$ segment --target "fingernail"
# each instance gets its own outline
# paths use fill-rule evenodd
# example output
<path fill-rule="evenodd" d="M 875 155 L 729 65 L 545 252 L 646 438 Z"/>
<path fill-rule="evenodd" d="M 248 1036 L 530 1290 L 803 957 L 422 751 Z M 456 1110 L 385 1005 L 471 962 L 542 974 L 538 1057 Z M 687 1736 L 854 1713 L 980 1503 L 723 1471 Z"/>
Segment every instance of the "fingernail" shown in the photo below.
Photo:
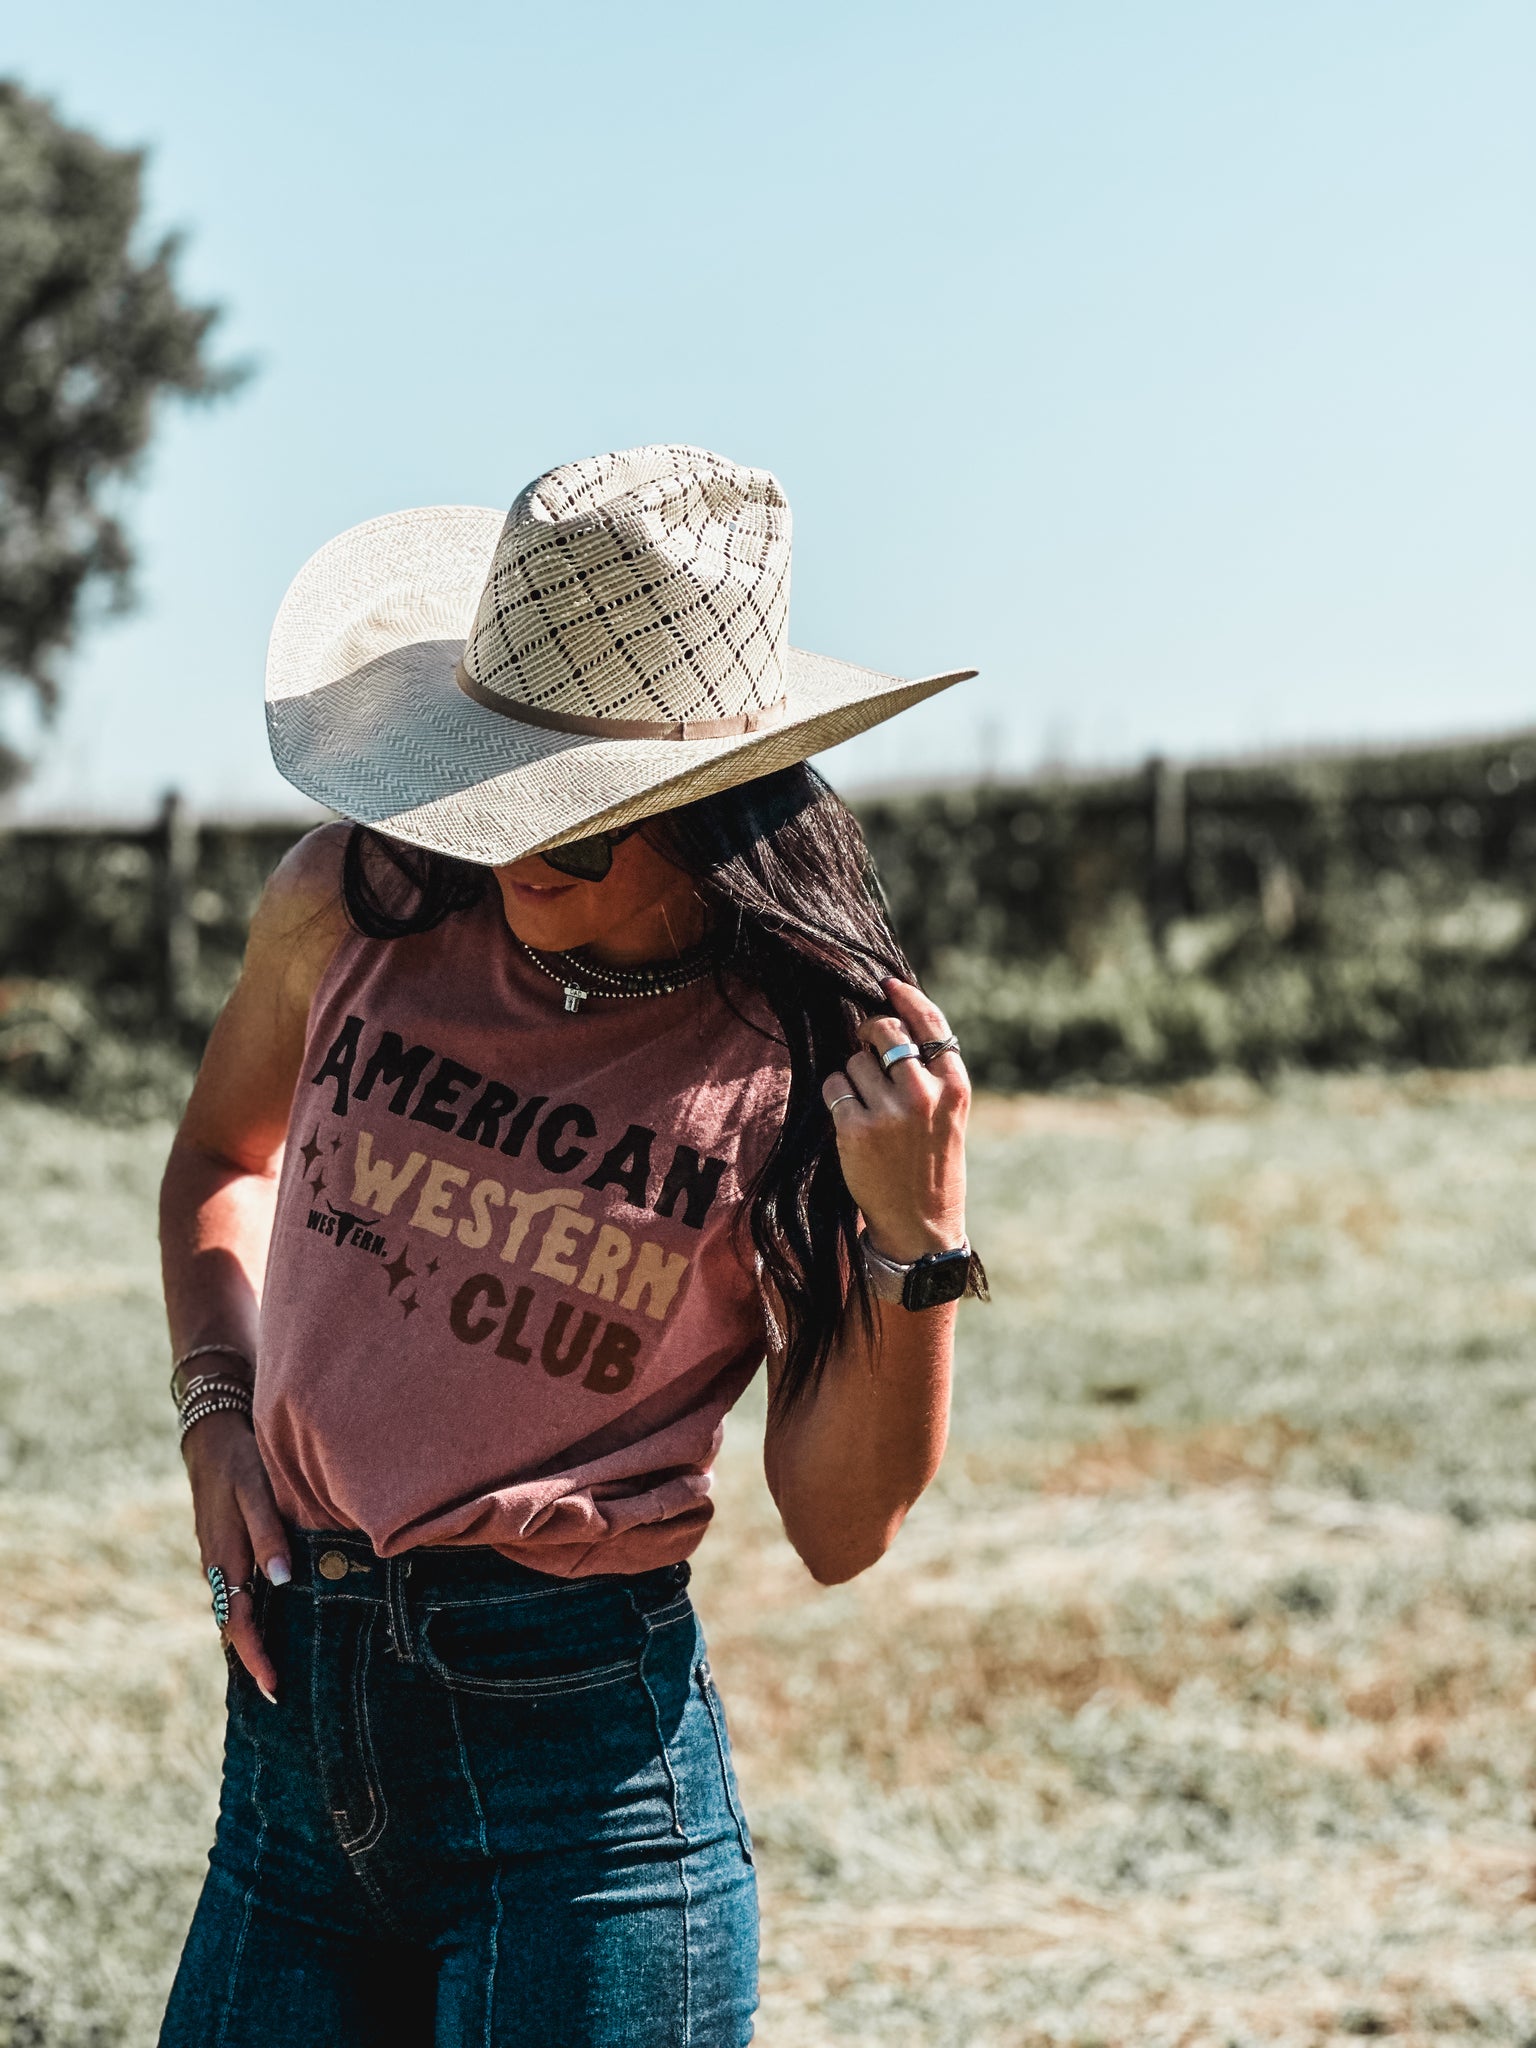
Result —
<path fill-rule="evenodd" d="M 276 1556 L 267 1562 L 265 1569 L 266 1575 L 273 1586 L 283 1586 L 291 1581 L 291 1572 L 287 1560 L 280 1556 Z"/>
<path fill-rule="evenodd" d="M 277 1704 L 276 1696 L 258 1681 L 258 1689 L 266 1700 L 273 1705 Z"/>

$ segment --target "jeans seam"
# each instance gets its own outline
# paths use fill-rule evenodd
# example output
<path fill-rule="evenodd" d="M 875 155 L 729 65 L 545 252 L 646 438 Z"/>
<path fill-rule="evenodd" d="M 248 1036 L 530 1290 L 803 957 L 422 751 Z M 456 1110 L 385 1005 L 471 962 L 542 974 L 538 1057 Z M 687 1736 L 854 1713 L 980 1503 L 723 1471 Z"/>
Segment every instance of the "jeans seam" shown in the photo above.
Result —
<path fill-rule="evenodd" d="M 329 1807 L 337 1842 L 362 1888 L 385 1924 L 398 1934 L 401 1930 L 367 1871 L 357 1864 L 347 1849 L 344 1831 L 348 1816 L 344 1808 Z M 310 1698 L 311 1732 L 317 1760 L 321 1757 L 319 1689 L 321 1668 L 319 1614 L 318 1608 L 312 1616 L 310 1655 Z M 323 1779 L 325 1766 L 321 1762 L 319 1766 Z"/>
<path fill-rule="evenodd" d="M 494 1907 L 494 1915 L 489 1937 L 489 1949 L 485 2001 L 484 2048 L 494 2048 L 494 2022 L 496 1979 L 499 1961 L 500 1939 L 503 1917 L 503 1904 L 500 1891 L 500 1865 L 491 1864 L 491 1890 Z"/>
<path fill-rule="evenodd" d="M 342 1851 L 351 1859 L 369 1851 L 382 1836 L 388 1819 L 388 1806 L 379 1777 L 376 1757 L 373 1747 L 367 1697 L 367 1679 L 375 1628 L 370 1627 L 364 1637 L 356 1684 L 356 1701 L 358 1712 L 358 1744 L 371 1811 L 368 1823 L 358 1835 L 341 1841 Z"/>
<path fill-rule="evenodd" d="M 755 1868 L 753 1851 L 749 1843 L 744 1814 L 733 1786 L 728 1742 L 724 1725 L 723 1708 L 706 1663 L 696 1673 L 700 1689 L 713 1732 L 727 1805 L 732 1817 L 742 1855 L 747 1864 Z"/>
<path fill-rule="evenodd" d="M 449 1690 L 507 1699 L 537 1700 L 547 1698 L 563 1698 L 621 1683 L 635 1675 L 637 1664 L 631 1661 L 600 1667 L 592 1673 L 578 1675 L 569 1682 L 480 1678 L 454 1672 L 424 1648 L 420 1663 L 429 1676 Z"/>
<path fill-rule="evenodd" d="M 428 1614 L 441 1608 L 509 1604 L 524 1604 L 560 1599 L 577 1587 L 586 1590 L 606 1586 L 622 1592 L 632 1600 L 634 1596 L 630 1585 L 616 1584 L 613 1575 L 563 1577 L 557 1585 L 520 1592 L 498 1588 L 488 1593 L 473 1593 L 457 1596 L 449 1593 L 425 1595 L 422 1601 L 423 1613 Z M 327 1588 L 325 1598 L 353 1598 L 378 1596 L 339 1594 Z M 684 1585 L 675 1599 L 686 1599 L 688 1588 Z"/>
<path fill-rule="evenodd" d="M 450 1696 L 448 1703 L 458 1754 L 461 1771 L 464 1777 L 475 1815 L 481 1852 L 488 1857 L 490 1853 L 484 1808 L 469 1763 L 456 1701 Z"/>
<path fill-rule="evenodd" d="M 381 1838 L 388 1819 L 388 1810 L 371 1738 L 371 1722 L 367 1708 L 366 1679 L 377 1622 L 377 1615 L 369 1623 L 361 1651 L 356 1696 L 359 1713 L 358 1743 L 363 1759 L 364 1777 L 373 1811 L 364 1833 L 350 1841 L 342 1835 L 341 1823 L 348 1818 L 343 1810 L 336 1814 L 338 1843 L 356 1879 L 382 1921 L 396 1936 L 404 1936 L 401 1922 L 363 1859 Z"/>
<path fill-rule="evenodd" d="M 682 1847 L 678 1865 L 682 1895 L 683 1941 L 683 2048 L 692 2048 L 692 1975 L 693 1953 L 692 1930 L 692 1891 L 687 1864 L 688 1837 L 682 1825 L 677 1777 L 662 1726 L 660 1708 L 646 1669 L 646 1658 L 650 1647 L 651 1629 L 648 1617 L 639 1614 L 646 1633 L 639 1664 L 639 1676 L 650 1706 L 659 1751 L 667 1777 L 672 1833 Z"/>
<path fill-rule="evenodd" d="M 493 2048 L 493 2031 L 496 1981 L 503 1910 L 499 1887 L 499 1869 L 490 1859 L 490 1848 L 484 1807 L 469 1760 L 456 1700 L 450 1692 L 448 1702 L 460 1767 L 473 1807 L 481 1852 L 490 1865 L 492 1898 L 494 1910 L 489 1933 L 483 2033 L 484 2048 Z"/>
<path fill-rule="evenodd" d="M 686 1591 L 665 1606 L 644 1615 L 648 1630 L 653 1632 L 657 1629 L 668 1626 L 686 1618 L 692 1618 L 694 1611 L 691 1595 Z"/>
<path fill-rule="evenodd" d="M 241 1925 L 230 1970 L 227 1995 L 224 2000 L 214 2047 L 223 2048 L 234 2008 L 240 1972 L 255 1902 L 267 1832 L 267 1818 L 260 1799 L 261 1751 L 259 1740 L 252 1740 L 253 1754 L 251 1800 L 258 1822 L 257 1840 L 252 1862 L 251 1876 L 244 1895 Z"/>
<path fill-rule="evenodd" d="M 425 1613 L 431 1613 L 443 1608 L 522 1604 L 557 1599 L 575 1582 L 563 1581 L 557 1587 L 522 1593 L 497 1590 L 487 1594 L 475 1594 L 459 1597 L 434 1595 L 423 1604 Z"/>

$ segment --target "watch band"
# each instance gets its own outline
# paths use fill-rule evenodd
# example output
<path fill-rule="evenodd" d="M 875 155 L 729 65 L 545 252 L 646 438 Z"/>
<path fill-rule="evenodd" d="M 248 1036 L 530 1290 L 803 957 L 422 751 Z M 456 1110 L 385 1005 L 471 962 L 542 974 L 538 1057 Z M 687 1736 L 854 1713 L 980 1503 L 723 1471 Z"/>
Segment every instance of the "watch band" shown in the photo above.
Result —
<path fill-rule="evenodd" d="M 871 1293 L 880 1300 L 904 1306 L 908 1277 L 920 1262 L 903 1262 L 892 1259 L 875 1248 L 865 1232 L 859 1239 L 862 1260 Z M 940 1256 L 952 1258 L 971 1255 L 968 1240 L 962 1237 L 960 1245 Z"/>

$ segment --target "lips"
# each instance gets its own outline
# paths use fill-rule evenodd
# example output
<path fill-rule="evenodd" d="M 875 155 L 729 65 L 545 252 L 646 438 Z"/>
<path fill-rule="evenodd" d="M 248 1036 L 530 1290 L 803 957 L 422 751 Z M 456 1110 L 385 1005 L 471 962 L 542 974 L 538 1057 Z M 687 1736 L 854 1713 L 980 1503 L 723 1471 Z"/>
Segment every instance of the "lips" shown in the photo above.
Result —
<path fill-rule="evenodd" d="M 535 901 L 551 900 L 570 892 L 577 885 L 573 883 L 542 885 L 514 881 L 509 879 L 508 885 L 516 896 Z"/>

